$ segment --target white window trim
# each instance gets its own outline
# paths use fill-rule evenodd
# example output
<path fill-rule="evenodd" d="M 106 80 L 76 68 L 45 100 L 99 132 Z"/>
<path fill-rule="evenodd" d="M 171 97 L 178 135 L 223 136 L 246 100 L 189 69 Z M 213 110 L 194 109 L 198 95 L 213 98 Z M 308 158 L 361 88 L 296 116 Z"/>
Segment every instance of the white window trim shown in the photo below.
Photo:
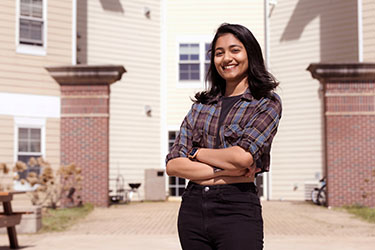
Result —
<path fill-rule="evenodd" d="M 175 65 L 176 73 L 176 87 L 179 88 L 204 88 L 205 86 L 205 44 L 207 43 L 211 43 L 213 38 L 212 36 L 206 35 L 202 35 L 198 36 L 178 36 L 176 39 L 176 61 Z M 180 57 L 179 51 L 180 53 L 179 48 L 181 43 L 187 43 L 189 44 L 194 43 L 198 43 L 200 52 L 199 53 L 200 75 L 200 79 L 199 81 L 195 80 L 182 80 L 182 82 L 179 78 L 179 61 L 180 63 L 179 55 Z"/>
<path fill-rule="evenodd" d="M 43 46 L 37 46 L 21 44 L 20 45 L 19 41 L 20 11 L 20 0 L 16 0 L 16 33 L 15 31 L 16 37 L 16 53 L 41 56 L 46 56 L 47 52 L 47 4 L 47 0 L 43 0 Z"/>
<path fill-rule="evenodd" d="M 46 124 L 46 119 L 44 118 L 39 118 L 19 117 L 15 117 L 14 120 L 14 125 L 15 123 L 14 130 L 14 162 L 17 162 L 18 158 L 18 132 L 19 128 L 40 128 L 41 130 L 41 153 L 43 158 L 45 159 L 46 157 L 46 148 L 45 144 L 46 138 L 46 134 L 45 130 Z"/>

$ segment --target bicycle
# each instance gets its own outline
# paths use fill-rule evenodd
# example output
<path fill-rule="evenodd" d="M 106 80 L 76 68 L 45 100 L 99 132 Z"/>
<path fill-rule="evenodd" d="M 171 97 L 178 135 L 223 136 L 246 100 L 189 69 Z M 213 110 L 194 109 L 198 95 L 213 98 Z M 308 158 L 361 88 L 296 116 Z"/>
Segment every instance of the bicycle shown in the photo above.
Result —
<path fill-rule="evenodd" d="M 325 206 L 327 205 L 326 192 L 326 177 L 323 177 L 319 182 L 321 183 L 319 188 L 314 188 L 311 193 L 312 202 L 315 204 Z"/>

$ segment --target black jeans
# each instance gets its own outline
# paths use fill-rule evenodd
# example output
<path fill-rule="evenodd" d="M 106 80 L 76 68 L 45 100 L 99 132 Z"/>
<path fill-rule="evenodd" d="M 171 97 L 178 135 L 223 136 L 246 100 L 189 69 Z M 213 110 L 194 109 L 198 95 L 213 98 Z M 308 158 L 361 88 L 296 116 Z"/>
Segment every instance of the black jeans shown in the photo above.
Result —
<path fill-rule="evenodd" d="M 178 231 L 181 245 L 183 250 L 259 250 L 263 249 L 263 223 L 259 198 L 257 196 L 257 189 L 254 183 L 245 183 L 205 186 L 199 185 L 190 181 L 183 195 L 178 218 Z"/>

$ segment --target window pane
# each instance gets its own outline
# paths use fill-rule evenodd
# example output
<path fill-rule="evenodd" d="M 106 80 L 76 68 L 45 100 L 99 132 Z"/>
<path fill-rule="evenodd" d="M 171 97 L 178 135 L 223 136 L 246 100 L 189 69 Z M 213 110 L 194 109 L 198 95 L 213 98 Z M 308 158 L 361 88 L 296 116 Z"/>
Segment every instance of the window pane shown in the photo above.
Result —
<path fill-rule="evenodd" d="M 168 189 L 170 190 L 170 195 L 172 196 L 176 196 L 176 190 L 177 189 L 173 188 Z"/>
<path fill-rule="evenodd" d="M 42 0 L 33 0 L 32 3 L 32 16 L 38 18 L 42 18 Z"/>
<path fill-rule="evenodd" d="M 187 64 L 180 64 L 180 71 L 187 71 L 189 69 L 189 65 Z"/>
<path fill-rule="evenodd" d="M 180 72 L 180 80 L 189 80 L 189 74 L 188 73 L 184 73 Z"/>
<path fill-rule="evenodd" d="M 21 15 L 24 16 L 31 16 L 31 0 L 21 0 Z"/>
<path fill-rule="evenodd" d="M 30 129 L 31 135 L 31 139 L 35 139 L 40 141 L 41 135 L 41 129 Z"/>
<path fill-rule="evenodd" d="M 26 39 L 30 37 L 30 31 L 31 21 L 22 19 L 20 21 L 20 39 Z"/>
<path fill-rule="evenodd" d="M 169 184 L 171 185 L 175 185 L 176 183 L 176 177 L 172 176 L 170 176 L 169 179 Z"/>
<path fill-rule="evenodd" d="M 31 24 L 31 37 L 29 37 L 33 40 L 39 41 L 40 40 L 41 42 L 42 38 L 42 27 L 43 23 L 41 22 L 33 21 Z"/>
<path fill-rule="evenodd" d="M 190 70 L 194 71 L 198 71 L 199 73 L 199 64 L 189 64 L 190 66 Z"/>
<path fill-rule="evenodd" d="M 31 141 L 30 144 L 30 152 L 41 152 L 41 148 L 40 141 Z"/>
<path fill-rule="evenodd" d="M 178 181 L 180 185 L 185 185 L 185 179 L 183 178 L 179 178 L 179 181 Z"/>
<path fill-rule="evenodd" d="M 170 131 L 169 134 L 169 140 L 175 140 L 176 136 L 176 135 L 175 131 Z"/>
<path fill-rule="evenodd" d="M 18 172 L 20 179 L 24 178 L 28 178 L 27 177 L 30 172 L 34 172 L 38 175 L 40 175 L 40 167 L 41 166 L 37 165 L 32 167 L 31 166 L 27 166 L 27 170 L 22 172 Z M 32 155 L 19 155 L 18 157 L 18 161 L 21 161 L 27 164 L 28 163 L 30 158 L 32 157 L 37 158 L 41 156 L 40 154 L 36 154 Z"/>
<path fill-rule="evenodd" d="M 189 59 L 189 55 L 183 54 L 180 55 L 180 60 L 184 61 L 185 59 L 185 61 Z"/>
<path fill-rule="evenodd" d="M 199 60 L 199 53 L 198 55 L 194 54 L 190 56 L 190 60 Z"/>
<path fill-rule="evenodd" d="M 20 134 L 18 135 L 19 139 L 26 139 L 30 138 L 28 136 L 28 129 L 26 128 L 19 128 L 18 133 Z"/>
<path fill-rule="evenodd" d="M 21 152 L 28 152 L 28 145 L 27 141 L 19 140 L 18 145 L 18 151 Z"/>

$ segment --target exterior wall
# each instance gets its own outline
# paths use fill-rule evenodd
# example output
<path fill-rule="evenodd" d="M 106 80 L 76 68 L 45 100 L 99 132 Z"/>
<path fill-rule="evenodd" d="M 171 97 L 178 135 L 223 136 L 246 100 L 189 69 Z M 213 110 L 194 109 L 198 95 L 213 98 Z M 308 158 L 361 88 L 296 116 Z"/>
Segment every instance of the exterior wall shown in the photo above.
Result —
<path fill-rule="evenodd" d="M 125 178 L 125 188 L 129 188 L 128 183 L 137 182 L 143 183 L 144 175 L 144 169 L 151 168 L 159 168 L 161 160 L 160 141 L 160 36 L 160 1 L 149 0 L 145 1 L 128 0 L 114 1 L 87 1 L 78 1 L 78 32 L 80 37 L 78 41 L 78 61 L 89 65 L 102 64 L 116 64 L 123 65 L 127 71 L 122 80 L 111 86 L 110 118 L 110 186 L 113 190 L 115 186 L 114 180 L 119 173 Z M 145 112 L 146 104 L 152 108 L 151 116 L 147 116 Z M 146 17 L 144 13 L 146 7 L 150 9 L 150 18 Z M 144 185 L 142 183 L 140 193 L 142 199 Z M 133 197 L 138 199 L 138 194 Z"/>
<path fill-rule="evenodd" d="M 71 34 L 72 21 L 71 13 L 72 1 L 63 1 L 47 0 L 47 54 L 43 56 L 23 54 L 15 52 L 17 48 L 16 41 L 16 1 L 0 1 L 0 22 L 4 24 L 0 28 L 0 35 L 1 39 L 0 48 L 0 92 L 23 93 L 45 95 L 59 96 L 59 87 L 44 68 L 46 66 L 58 65 L 71 63 Z"/>
<path fill-rule="evenodd" d="M 167 60 L 166 64 L 167 72 L 167 121 L 168 127 L 173 127 L 178 129 L 184 117 L 190 108 L 192 103 L 189 97 L 194 97 L 195 93 L 202 90 L 204 86 L 203 80 L 199 87 L 190 87 L 188 82 L 184 88 L 185 83 L 178 84 L 178 41 L 190 40 L 192 41 L 206 38 L 205 40 L 210 43 L 219 25 L 225 22 L 230 23 L 239 23 L 249 28 L 257 39 L 262 47 L 264 42 L 263 5 L 263 1 L 241 1 L 235 0 L 230 2 L 222 0 L 218 1 L 212 0 L 201 1 L 197 0 L 181 0 L 179 1 L 167 0 L 167 36 L 166 40 L 167 46 Z"/>
<path fill-rule="evenodd" d="M 14 136 L 14 124 L 13 117 L 11 116 L 0 115 L 0 162 L 3 162 L 10 166 L 13 164 L 13 156 L 14 150 L 13 146 Z"/>
<path fill-rule="evenodd" d="M 29 54 L 17 52 L 18 46 L 16 41 L 18 32 L 17 27 L 17 4 L 20 1 L 8 1 L 0 1 L 0 20 L 3 25 L 0 26 L 0 35 L 1 39 L 0 46 L 0 126 L 1 126 L 0 141 L 0 152 L 1 162 L 5 162 L 12 167 L 17 155 L 16 150 L 15 125 L 18 118 L 31 120 L 36 119 L 42 122 L 45 133 L 43 151 L 44 156 L 51 164 L 56 170 L 60 164 L 60 132 L 59 128 L 60 104 L 59 98 L 60 92 L 59 86 L 49 75 L 44 67 L 71 63 L 71 56 L 72 0 L 66 1 L 47 0 L 46 13 L 46 55 Z"/>
<path fill-rule="evenodd" d="M 313 1 L 306 1 L 290 0 L 288 1 L 278 1 L 271 14 L 270 21 L 270 70 L 280 82 L 279 93 L 283 101 L 283 115 L 273 147 L 272 162 L 272 178 L 271 199 L 305 200 L 305 192 L 310 193 L 304 188 L 307 183 L 318 183 L 319 178 L 323 176 L 324 156 L 324 145 L 323 141 L 324 135 L 322 111 L 322 98 L 319 84 L 311 78 L 310 73 L 305 70 L 311 62 L 336 62 L 357 61 L 357 0 L 343 1 L 327 1 L 323 0 Z"/>
<path fill-rule="evenodd" d="M 375 14 L 374 16 L 375 10 L 375 2 L 372 0 L 362 0 L 363 2 L 363 54 L 363 58 L 364 62 L 374 62 L 375 60 Z"/>
<path fill-rule="evenodd" d="M 45 147 L 46 149 L 45 154 L 45 158 L 51 165 L 54 169 L 58 169 L 59 168 L 61 163 L 60 160 L 60 118 L 47 118 L 46 121 L 46 136 Z"/>

